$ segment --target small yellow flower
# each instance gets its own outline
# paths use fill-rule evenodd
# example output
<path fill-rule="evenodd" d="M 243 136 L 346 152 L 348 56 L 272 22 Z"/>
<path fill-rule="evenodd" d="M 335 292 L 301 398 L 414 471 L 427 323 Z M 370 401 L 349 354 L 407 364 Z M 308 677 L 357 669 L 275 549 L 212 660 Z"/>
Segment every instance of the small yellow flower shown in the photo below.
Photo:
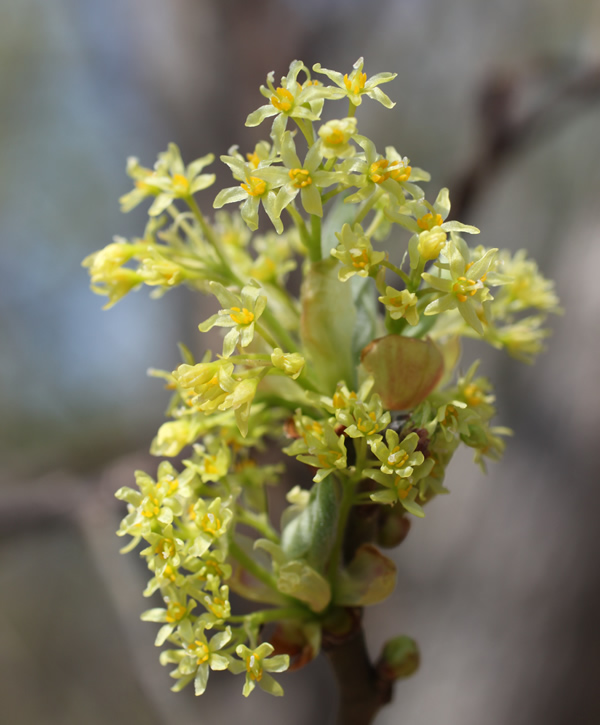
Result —
<path fill-rule="evenodd" d="M 417 295 L 406 290 L 399 291 L 392 287 L 386 286 L 386 295 L 379 297 L 379 301 L 384 304 L 391 318 L 395 320 L 405 318 L 410 325 L 417 325 L 419 318 L 417 307 L 418 300 Z"/>

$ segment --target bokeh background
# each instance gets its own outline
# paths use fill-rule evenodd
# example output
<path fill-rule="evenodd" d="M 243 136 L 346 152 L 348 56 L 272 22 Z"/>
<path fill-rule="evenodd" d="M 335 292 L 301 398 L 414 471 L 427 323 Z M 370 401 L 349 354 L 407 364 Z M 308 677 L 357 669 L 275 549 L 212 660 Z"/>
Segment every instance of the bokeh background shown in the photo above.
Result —
<path fill-rule="evenodd" d="M 600 474 L 600 283 L 600 87 L 600 4 L 593 0 L 174 0 L 2 0 L 0 20 L 0 722 L 7 725 L 188 725 L 213 722 L 329 723 L 334 714 L 335 684 L 323 660 L 285 678 L 286 698 L 275 699 L 258 692 L 244 702 L 238 677 L 212 675 L 207 695 L 198 700 L 189 692 L 173 695 L 153 645 L 154 625 L 139 623 L 146 573 L 135 555 L 119 558 L 115 532 L 120 514 L 111 494 L 141 465 L 167 402 L 160 383 L 146 377 L 146 368 L 176 366 L 178 339 L 198 349 L 202 302 L 182 290 L 153 302 L 143 290 L 103 313 L 101 299 L 91 294 L 81 259 L 117 235 L 132 236 L 142 230 L 144 211 L 121 216 L 116 199 L 130 187 L 124 169 L 126 155 L 137 155 L 148 166 L 171 139 L 179 144 L 187 160 L 237 144 L 246 149 L 264 129 L 244 129 L 244 118 L 262 102 L 257 89 L 270 69 L 282 76 L 293 58 L 345 71 L 363 54 L 368 74 L 388 70 L 400 75 L 385 89 L 398 104 L 392 112 L 366 102 L 360 109 L 360 127 L 382 146 L 390 143 L 432 174 L 435 189 L 448 184 L 463 208 L 462 220 L 482 227 L 486 245 L 529 249 L 546 275 L 555 278 L 567 315 L 556 320 L 549 349 L 532 368 L 474 346 L 497 389 L 499 422 L 516 430 L 504 460 L 484 477 L 465 454 L 454 463 L 447 480 L 453 495 L 438 499 L 395 554 L 399 584 L 393 597 L 367 614 L 368 641 L 374 656 L 387 636 L 405 632 L 420 640 L 423 667 L 414 678 L 397 686 L 395 702 L 380 714 L 377 724 L 442 725 L 596 725 L 600 720 L 599 538 Z"/>

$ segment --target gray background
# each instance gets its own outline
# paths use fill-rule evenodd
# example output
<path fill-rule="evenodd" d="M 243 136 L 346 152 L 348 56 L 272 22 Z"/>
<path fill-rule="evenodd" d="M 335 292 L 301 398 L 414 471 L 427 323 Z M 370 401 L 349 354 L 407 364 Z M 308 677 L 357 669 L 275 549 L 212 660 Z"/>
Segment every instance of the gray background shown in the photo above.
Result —
<path fill-rule="evenodd" d="M 152 644 L 154 628 L 137 620 L 149 603 L 140 596 L 147 575 L 136 556 L 119 557 L 113 490 L 130 480 L 161 420 L 166 398 L 160 384 L 145 375 L 148 366 L 171 368 L 177 363 L 177 340 L 198 348 L 202 303 L 182 289 L 155 303 L 142 290 L 103 313 L 101 299 L 91 294 L 80 260 L 118 235 L 141 233 L 145 213 L 119 214 L 117 198 L 130 187 L 123 165 L 131 153 L 149 165 L 170 140 L 177 141 L 188 161 L 210 151 L 221 154 L 234 142 L 248 148 L 267 128 L 244 129 L 245 116 L 262 102 L 257 89 L 270 69 L 282 76 L 293 58 L 345 71 L 364 54 L 367 74 L 396 70 L 399 78 L 385 89 L 398 104 L 392 112 L 372 103 L 360 107 L 360 128 L 382 146 L 390 143 L 433 176 L 432 190 L 456 183 L 481 156 L 486 137 L 478 109 L 482 92 L 498 74 L 517 89 L 510 109 L 517 119 L 600 60 L 600 4 L 591 0 L 340 0 L 328 2 L 201 0 L 3 0 L 0 11 L 0 722 L 7 725 L 183 725 L 214 722 L 328 723 L 334 708 L 334 683 L 323 660 L 282 679 L 287 697 L 275 700 L 259 692 L 243 701 L 239 677 L 213 674 L 206 696 L 173 695 Z M 419 639 L 424 663 L 416 677 L 398 686 L 394 704 L 381 713 L 377 724 L 430 725 L 593 725 L 600 722 L 598 483 L 600 469 L 599 284 L 600 105 L 597 91 L 586 103 L 558 100 L 544 116 L 557 122 L 547 134 L 536 133 L 479 183 L 463 221 L 479 225 L 486 245 L 529 249 L 546 275 L 555 278 L 567 315 L 556 320 L 548 351 L 532 369 L 473 344 L 466 353 L 484 357 L 483 368 L 497 386 L 499 422 L 516 430 L 504 460 L 484 477 L 465 454 L 458 456 L 447 479 L 453 495 L 436 500 L 394 556 L 399 568 L 398 588 L 390 600 L 367 613 L 368 640 L 374 655 L 388 636 L 404 632 Z"/>

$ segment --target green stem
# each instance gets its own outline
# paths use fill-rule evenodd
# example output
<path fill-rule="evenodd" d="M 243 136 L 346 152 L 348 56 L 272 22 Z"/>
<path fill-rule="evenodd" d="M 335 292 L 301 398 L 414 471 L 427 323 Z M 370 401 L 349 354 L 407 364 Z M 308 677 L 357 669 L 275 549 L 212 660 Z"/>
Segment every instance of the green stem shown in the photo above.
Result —
<path fill-rule="evenodd" d="M 273 528 L 270 525 L 266 519 L 266 516 L 257 515 L 245 510 L 240 510 L 237 514 L 237 518 L 238 522 L 245 524 L 253 528 L 260 533 L 266 538 L 274 543 L 279 544 L 280 540 Z"/>
<path fill-rule="evenodd" d="M 389 313 L 390 312 L 386 312 L 386 320 L 385 318 L 386 329 L 392 334 L 400 335 L 406 327 L 407 323 L 404 318 L 396 319 L 392 319 Z"/>
<path fill-rule="evenodd" d="M 229 554 L 234 558 L 251 574 L 257 579 L 278 593 L 277 584 L 275 577 L 258 564 L 254 559 L 245 553 L 235 541 L 230 541 L 229 548 Z"/>
<path fill-rule="evenodd" d="M 349 100 L 348 118 L 349 117 L 354 117 L 356 112 L 357 106 L 352 103 L 353 102 Z"/>
<path fill-rule="evenodd" d="M 303 120 L 298 118 L 294 118 L 294 120 L 304 136 L 306 140 L 309 147 L 313 145 L 314 141 L 314 133 L 312 125 L 312 122 L 308 121 L 306 122 Z"/>
<path fill-rule="evenodd" d="M 410 285 L 410 277 L 399 268 L 387 260 L 383 260 L 380 264 L 388 269 L 392 271 L 396 274 L 401 277 L 401 278 L 405 283 L 407 287 Z"/>
<path fill-rule="evenodd" d="M 255 323 L 255 329 L 271 347 L 276 348 L 281 346 L 261 324 Z"/>
<path fill-rule="evenodd" d="M 184 198 L 190 208 L 199 224 L 203 234 L 215 250 L 223 266 L 231 276 L 231 280 L 243 288 L 243 283 L 233 272 L 223 249 L 218 239 L 209 225 L 206 221 L 194 198 L 191 196 Z"/>
<path fill-rule="evenodd" d="M 299 348 L 297 343 L 274 315 L 272 311 L 267 308 L 262 312 L 262 318 L 267 324 L 273 336 L 282 343 L 274 346 L 284 349 L 288 352 L 297 352 Z"/>
<path fill-rule="evenodd" d="M 231 362 L 242 364 L 255 363 L 253 362 L 259 363 L 263 362 L 267 365 L 271 366 L 271 360 L 270 355 L 266 354 L 258 353 L 249 353 L 241 355 L 233 355 L 226 359 Z"/>
<path fill-rule="evenodd" d="M 377 198 L 377 194 L 373 193 L 371 197 L 363 203 L 362 207 L 358 211 L 352 225 L 353 226 L 356 224 L 360 224 L 372 208 Z"/>
<path fill-rule="evenodd" d="M 321 253 L 320 248 L 315 247 L 313 240 L 308 232 L 304 221 L 300 213 L 296 210 L 294 206 L 290 204 L 286 208 L 286 210 L 291 217 L 300 234 L 301 239 L 308 251 L 310 260 L 313 261 L 319 261 L 321 258 Z"/>
<path fill-rule="evenodd" d="M 262 315 L 264 321 L 270 329 L 269 333 L 264 327 L 257 324 L 256 328 L 266 341 L 274 347 L 281 347 L 283 344 L 290 352 L 297 351 L 298 347 L 292 338 L 274 316 L 270 310 L 265 309 Z M 189 196 L 186 200 L 192 211 L 208 241 L 212 244 L 220 258 L 224 267 L 228 272 L 232 281 L 240 287 L 240 289 L 244 287 L 244 282 L 237 277 L 231 268 L 229 263 L 220 245 L 219 241 L 206 221 L 194 199 Z M 300 216 L 296 210 L 294 210 L 300 219 L 302 221 Z M 281 344 L 278 343 L 275 338 L 280 340 Z M 305 227 L 304 228 L 307 237 L 308 235 Z"/>
<path fill-rule="evenodd" d="M 321 196 L 321 200 L 323 205 L 324 205 L 332 198 L 341 192 L 345 190 L 345 187 L 338 186 L 337 188 L 330 191 Z"/>
<path fill-rule="evenodd" d="M 365 233 L 369 237 L 373 235 L 383 220 L 384 216 L 383 212 L 378 211 L 372 221 Z"/>
<path fill-rule="evenodd" d="M 303 414 L 313 417 L 319 416 L 314 407 L 310 405 L 305 401 L 303 402 L 299 400 L 285 399 L 277 395 L 271 394 L 264 394 L 259 392 L 255 398 L 255 403 L 263 403 L 270 408 L 277 408 L 279 407 L 288 409 L 293 413 L 300 409 Z"/>
<path fill-rule="evenodd" d="M 365 438 L 356 438 L 354 442 L 356 454 L 356 460 L 353 477 L 341 481 L 342 489 L 342 499 L 340 505 L 338 516 L 338 526 L 329 566 L 329 578 L 333 586 L 335 586 L 335 580 L 337 576 L 337 572 L 341 562 L 348 519 L 352 507 L 356 502 L 356 488 L 363 476 L 363 471 L 366 464 L 367 456 L 367 443 Z"/>
<path fill-rule="evenodd" d="M 425 266 L 425 260 L 419 258 L 418 264 L 416 268 L 411 271 L 410 281 L 407 287 L 409 291 L 414 292 L 418 289 L 421 282 L 421 274 L 423 273 Z"/>
<path fill-rule="evenodd" d="M 322 258 L 321 229 L 321 218 L 315 215 L 311 215 L 311 230 L 312 242 L 315 247 L 315 256 L 318 250 L 319 260 Z M 319 261 L 314 259 L 311 261 Z"/>
<path fill-rule="evenodd" d="M 184 230 L 189 237 L 194 237 L 194 231 L 187 222 L 186 220 L 180 218 L 182 213 L 175 204 L 170 204 L 167 210 L 171 216 Z"/>
<path fill-rule="evenodd" d="M 309 617 L 307 612 L 296 607 L 288 607 L 276 608 L 261 610 L 245 615 L 240 615 L 230 616 L 228 619 L 229 622 L 245 622 L 250 619 L 256 624 L 260 624 L 285 619 L 305 619 Z"/>

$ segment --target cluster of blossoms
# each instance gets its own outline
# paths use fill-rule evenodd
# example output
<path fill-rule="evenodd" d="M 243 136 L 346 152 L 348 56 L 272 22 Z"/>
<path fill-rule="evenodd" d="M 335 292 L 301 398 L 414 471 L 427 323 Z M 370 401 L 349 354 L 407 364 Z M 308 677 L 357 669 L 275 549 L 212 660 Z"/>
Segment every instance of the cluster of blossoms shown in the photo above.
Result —
<path fill-rule="evenodd" d="M 480 230 L 451 219 L 448 189 L 442 189 L 431 204 L 421 186 L 430 177 L 390 145 L 381 154 L 372 141 L 359 133 L 355 112 L 366 97 L 392 109 L 394 104 L 379 87 L 396 76 L 387 72 L 367 78 L 360 58 L 348 75 L 339 73 L 294 61 L 277 87 L 271 72 L 261 91 L 267 102 L 248 116 L 247 126 L 270 122 L 270 136 L 243 155 L 235 146 L 223 158 L 236 183 L 218 193 L 212 206 L 240 204 L 239 213 L 217 212 L 212 223 L 202 214 L 194 195 L 212 185 L 216 177 L 201 172 L 214 160 L 211 154 L 185 166 L 174 143 L 149 170 L 130 158 L 127 169 L 135 188 L 120 199 L 125 212 L 149 198 L 149 222 L 141 239 L 119 239 L 86 259 L 94 291 L 108 296 L 108 307 L 144 283 L 160 294 L 181 283 L 214 297 L 220 306 L 198 329 L 226 328 L 221 354 L 206 353 L 199 361 L 182 345 L 183 363 L 172 372 L 155 371 L 173 393 L 166 421 L 158 431 L 150 452 L 168 458 L 186 456 L 181 463 L 161 462 L 155 478 L 138 471 L 135 488 L 124 487 L 116 493 L 129 507 L 118 534 L 132 536 L 126 551 L 140 544 L 152 576 L 145 595 L 160 593 L 165 606 L 148 610 L 142 618 L 161 624 L 156 640 L 164 664 L 174 665 L 175 691 L 193 681 L 197 695 L 205 691 L 210 670 L 245 672 L 245 696 L 257 685 L 275 695 L 283 692 L 271 673 L 303 665 L 319 653 L 323 632 L 340 631 L 346 611 L 383 601 L 395 586 L 395 566 L 377 547 L 395 547 L 407 532 L 407 515 L 423 517 L 426 504 L 443 492 L 447 466 L 460 443 L 473 449 L 476 463 L 500 459 L 508 429 L 491 425 L 495 413 L 492 387 L 473 364 L 463 376 L 459 371 L 461 336 L 478 338 L 528 362 L 542 349 L 547 314 L 560 312 L 553 286 L 524 253 L 468 245 L 464 237 Z M 306 484 L 290 489 L 281 521 L 273 522 L 266 487 L 277 484 L 285 469 L 284 463 L 266 463 L 264 449 L 278 445 L 305 466 Z M 250 614 L 233 613 L 229 592 L 265 605 Z M 320 121 L 325 100 L 347 103 L 344 117 Z M 286 277 L 299 265 L 304 278 L 299 299 L 286 290 Z M 375 245 L 399 231 L 397 260 Z M 274 230 L 258 232 L 261 206 Z"/>

